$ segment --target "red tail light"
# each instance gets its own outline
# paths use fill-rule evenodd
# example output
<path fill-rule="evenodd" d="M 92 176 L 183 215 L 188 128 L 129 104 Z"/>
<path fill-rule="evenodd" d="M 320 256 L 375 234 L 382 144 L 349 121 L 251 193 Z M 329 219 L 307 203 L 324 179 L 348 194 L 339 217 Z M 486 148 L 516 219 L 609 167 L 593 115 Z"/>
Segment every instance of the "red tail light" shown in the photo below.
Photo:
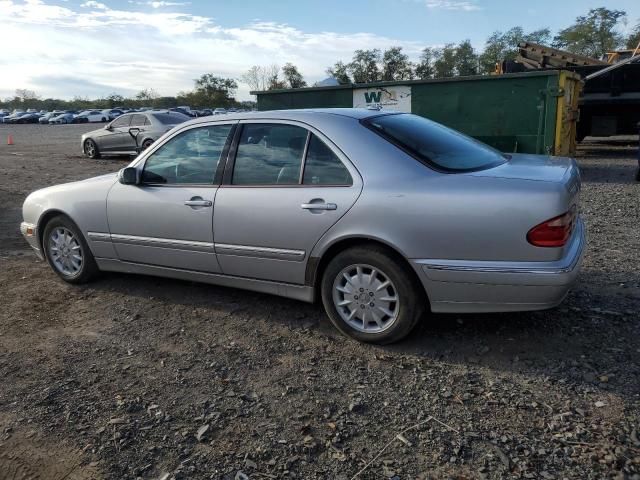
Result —
<path fill-rule="evenodd" d="M 575 207 L 569 211 L 559 216 L 550 219 L 532 228 L 527 234 L 527 239 L 530 244 L 540 247 L 560 247 L 564 246 L 571 235 L 573 229 L 575 218 Z"/>

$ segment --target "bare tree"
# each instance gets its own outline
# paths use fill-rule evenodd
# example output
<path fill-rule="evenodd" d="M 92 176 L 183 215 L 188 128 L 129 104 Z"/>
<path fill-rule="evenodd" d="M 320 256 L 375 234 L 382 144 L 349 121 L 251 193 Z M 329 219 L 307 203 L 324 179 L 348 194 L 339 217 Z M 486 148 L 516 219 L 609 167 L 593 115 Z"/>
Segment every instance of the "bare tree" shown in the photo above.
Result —
<path fill-rule="evenodd" d="M 36 100 L 40 98 L 36 93 L 35 91 L 27 89 L 16 89 L 15 92 L 15 97 L 19 99 L 22 101 Z"/>

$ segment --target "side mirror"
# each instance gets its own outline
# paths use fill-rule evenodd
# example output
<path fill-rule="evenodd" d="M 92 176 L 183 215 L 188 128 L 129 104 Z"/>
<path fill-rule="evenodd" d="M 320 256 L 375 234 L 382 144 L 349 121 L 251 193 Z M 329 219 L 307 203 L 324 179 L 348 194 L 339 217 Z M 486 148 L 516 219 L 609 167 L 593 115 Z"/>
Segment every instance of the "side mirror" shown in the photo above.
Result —
<path fill-rule="evenodd" d="M 138 170 L 134 167 L 125 167 L 119 171 L 118 179 L 121 184 L 128 185 L 135 185 L 139 183 L 138 178 Z"/>

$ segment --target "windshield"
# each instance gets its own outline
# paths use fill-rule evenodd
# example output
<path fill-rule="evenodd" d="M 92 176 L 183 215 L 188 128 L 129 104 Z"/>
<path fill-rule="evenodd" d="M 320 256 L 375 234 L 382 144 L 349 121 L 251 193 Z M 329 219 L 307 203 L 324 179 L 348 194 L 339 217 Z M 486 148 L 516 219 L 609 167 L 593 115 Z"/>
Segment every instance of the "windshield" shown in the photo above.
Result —
<path fill-rule="evenodd" d="M 410 114 L 393 114 L 377 116 L 364 120 L 364 124 L 419 160 L 436 168 L 448 171 L 466 171 L 490 168 L 505 162 L 507 157 L 500 152 L 468 136 L 422 117 Z"/>

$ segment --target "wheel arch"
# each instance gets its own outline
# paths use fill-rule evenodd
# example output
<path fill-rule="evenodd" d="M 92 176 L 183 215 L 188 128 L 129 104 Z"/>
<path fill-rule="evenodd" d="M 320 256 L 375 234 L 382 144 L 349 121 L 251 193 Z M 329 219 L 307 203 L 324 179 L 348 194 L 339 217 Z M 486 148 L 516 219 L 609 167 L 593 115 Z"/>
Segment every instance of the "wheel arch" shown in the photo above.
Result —
<path fill-rule="evenodd" d="M 44 231 L 48 222 L 53 218 L 59 216 L 64 216 L 70 220 L 76 227 L 80 233 L 84 236 L 84 234 L 78 225 L 68 213 L 64 211 L 59 209 L 54 208 L 46 211 L 42 214 L 38 220 L 37 226 L 36 230 L 38 238 L 38 243 L 44 256 L 46 253 L 44 247 L 43 239 L 44 235 Z"/>
<path fill-rule="evenodd" d="M 332 259 L 341 252 L 353 247 L 372 246 L 380 248 L 396 259 L 405 269 L 423 293 L 427 302 L 429 303 L 429 296 L 422 281 L 420 279 L 417 273 L 403 254 L 393 245 L 381 239 L 364 236 L 352 236 L 336 240 L 329 245 L 317 256 L 310 256 L 305 273 L 305 284 L 314 288 L 314 301 L 320 300 L 321 290 L 319 287 L 321 279 L 327 266 Z"/>

